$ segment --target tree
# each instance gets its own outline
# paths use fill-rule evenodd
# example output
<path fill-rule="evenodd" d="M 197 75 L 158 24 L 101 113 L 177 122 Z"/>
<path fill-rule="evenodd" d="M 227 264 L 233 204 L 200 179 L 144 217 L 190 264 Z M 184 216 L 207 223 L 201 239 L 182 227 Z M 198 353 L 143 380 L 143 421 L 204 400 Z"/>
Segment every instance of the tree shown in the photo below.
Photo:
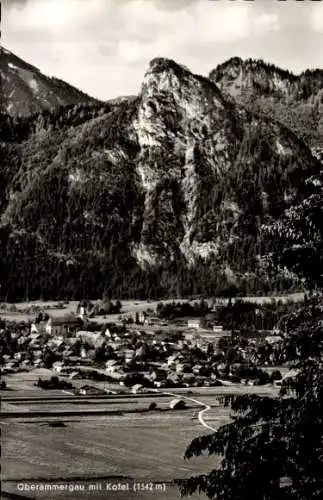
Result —
<path fill-rule="evenodd" d="M 252 500 L 294 500 L 322 498 L 323 494 L 323 328 L 323 301 L 318 299 L 298 312 L 298 328 L 284 336 L 283 346 L 290 356 L 296 375 L 283 381 L 278 397 L 266 397 L 254 395 L 228 396 L 223 399 L 224 406 L 232 406 L 231 422 L 219 428 L 215 433 L 194 439 L 187 449 L 185 455 L 187 459 L 205 452 L 218 458 L 215 469 L 211 473 L 179 482 L 182 494 L 205 493 L 210 499 L 225 500 L 249 500 L 252 496 Z M 290 349 L 291 344 L 297 347 L 295 351 Z"/>
<path fill-rule="evenodd" d="M 118 314 L 121 310 L 122 309 L 122 305 L 119 299 L 116 301 L 115 308 L 115 314 Z"/>
<path fill-rule="evenodd" d="M 293 206 L 285 211 L 281 219 L 269 226 L 264 228 L 265 237 L 270 241 L 274 250 L 273 255 L 273 264 L 287 269 L 304 280 L 306 284 L 310 289 L 323 287 L 323 227 L 322 223 L 323 207 L 323 191 L 321 188 L 321 192 L 312 194 L 303 200 L 299 205 Z M 317 177 L 316 181 L 322 184 L 322 179 Z"/>
<path fill-rule="evenodd" d="M 205 453 L 217 457 L 214 469 L 208 474 L 197 476 L 179 482 L 181 493 L 185 495 L 204 492 L 212 500 L 299 500 L 323 498 L 323 296 L 308 299 L 302 308 L 284 319 L 283 339 L 280 348 L 285 360 L 290 362 L 296 371 L 294 376 L 285 380 L 277 397 L 250 395 L 228 396 L 223 399 L 224 406 L 230 406 L 232 411 L 230 423 L 222 426 L 214 433 L 194 439 L 186 450 L 185 459 Z M 322 289 L 323 237 L 321 218 L 322 212 L 322 195 L 311 196 L 298 207 L 288 210 L 281 222 L 270 230 L 279 247 L 274 263 L 291 270 L 300 276 L 310 288 Z"/>
<path fill-rule="evenodd" d="M 95 349 L 94 358 L 94 362 L 99 364 L 104 362 L 106 359 L 106 349 L 104 343 L 103 345 L 98 347 Z"/>
<path fill-rule="evenodd" d="M 52 351 L 48 348 L 47 347 L 43 355 L 43 361 L 45 368 L 51 368 L 53 364 L 57 359 L 57 355 Z"/>

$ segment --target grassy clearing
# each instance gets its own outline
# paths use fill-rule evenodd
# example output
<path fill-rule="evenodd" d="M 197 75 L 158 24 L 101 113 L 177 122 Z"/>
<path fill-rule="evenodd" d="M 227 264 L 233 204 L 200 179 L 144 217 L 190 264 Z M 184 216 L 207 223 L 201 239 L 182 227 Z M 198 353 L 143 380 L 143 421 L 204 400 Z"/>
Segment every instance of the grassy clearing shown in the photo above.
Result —
<path fill-rule="evenodd" d="M 169 403 L 174 398 L 156 397 L 152 397 L 150 398 L 129 398 L 122 400 L 113 398 L 106 400 L 90 400 L 77 402 L 77 400 L 69 401 L 67 400 L 51 402 L 45 400 L 41 401 L 15 402 L 15 401 L 6 403 L 6 400 L 2 404 L 2 410 L 3 412 L 7 411 L 6 406 L 8 406 L 8 411 L 14 411 L 21 412 L 25 411 L 30 412 L 52 412 L 77 411 L 81 412 L 94 411 L 108 411 L 135 412 L 146 411 L 151 403 L 156 402 L 158 409 L 165 410 L 169 409 Z M 195 407 L 198 405 L 188 402 L 187 407 Z"/>
<path fill-rule="evenodd" d="M 34 385 L 39 380 L 37 378 L 48 379 L 52 376 L 56 376 L 68 380 L 68 378 L 60 376 L 60 374 L 54 371 L 43 368 L 37 368 L 29 371 L 19 372 L 18 373 L 6 374 L 5 378 L 7 383 L 7 387 L 11 390 L 3 392 L 3 395 L 8 396 L 22 396 L 26 397 L 31 396 L 42 396 L 46 394 L 50 396 L 58 395 L 62 395 L 62 390 L 54 390 L 46 391 Z M 118 384 L 94 381 L 87 379 L 77 379 L 72 381 L 71 382 L 75 388 L 79 388 L 85 385 L 89 385 L 103 389 L 108 389 L 120 392 L 126 389 Z"/>

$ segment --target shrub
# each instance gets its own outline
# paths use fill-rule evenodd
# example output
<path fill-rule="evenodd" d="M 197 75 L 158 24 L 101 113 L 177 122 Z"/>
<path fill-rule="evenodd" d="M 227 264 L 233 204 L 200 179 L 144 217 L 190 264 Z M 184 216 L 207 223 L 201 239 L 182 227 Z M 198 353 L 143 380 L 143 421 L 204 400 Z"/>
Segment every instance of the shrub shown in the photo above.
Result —
<path fill-rule="evenodd" d="M 270 380 L 271 378 L 271 382 L 273 382 L 277 380 L 281 380 L 282 379 L 282 375 L 280 371 L 278 370 L 274 370 L 271 375 Z"/>

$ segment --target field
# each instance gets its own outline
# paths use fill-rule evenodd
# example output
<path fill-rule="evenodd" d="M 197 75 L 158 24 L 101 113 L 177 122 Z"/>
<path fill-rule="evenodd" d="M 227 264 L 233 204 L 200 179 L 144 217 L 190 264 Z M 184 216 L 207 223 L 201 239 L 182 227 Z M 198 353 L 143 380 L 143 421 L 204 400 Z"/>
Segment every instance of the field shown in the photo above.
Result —
<path fill-rule="evenodd" d="M 34 385 L 38 380 L 39 378 L 48 379 L 52 376 L 58 376 L 61 378 L 71 382 L 75 388 L 79 388 L 84 385 L 88 384 L 101 389 L 117 390 L 120 392 L 125 389 L 116 383 L 101 382 L 85 379 L 78 379 L 70 381 L 67 377 L 63 377 L 58 373 L 53 370 L 42 368 L 36 368 L 29 371 L 23 371 L 5 375 L 7 385 L 10 390 L 6 392 L 9 396 L 9 392 L 16 396 L 20 395 L 23 396 L 28 396 L 46 393 L 52 395 L 56 394 L 61 395 L 61 390 L 58 391 L 52 390 L 48 392 L 41 389 Z"/>
<path fill-rule="evenodd" d="M 66 428 L 49 428 L 44 421 L 5 421 L 2 425 L 2 485 L 4 490 L 14 491 L 18 482 L 28 480 L 33 482 L 60 481 L 74 483 L 78 481 L 101 482 L 111 481 L 118 477 L 153 482 L 169 482 L 175 478 L 186 477 L 199 472 L 204 472 L 210 468 L 210 460 L 203 458 L 187 462 L 182 459 L 185 448 L 192 438 L 205 432 L 194 416 L 194 410 L 185 410 L 177 412 L 153 415 L 131 414 L 120 417 L 97 417 L 93 418 L 83 417 L 65 420 Z M 180 498 L 176 488 L 168 487 L 162 498 L 172 499 Z M 128 492 L 128 496 L 114 496 L 114 498 L 133 498 L 136 494 Z M 56 492 L 51 498 L 46 492 L 46 499 L 57 498 Z M 82 498 L 96 498 L 91 491 L 91 495 L 87 497 L 82 494 Z M 142 498 L 149 498 L 149 491 Z"/>
<path fill-rule="evenodd" d="M 21 312 L 32 305 L 40 306 L 53 316 L 60 316 L 63 314 L 68 314 L 76 311 L 78 303 L 77 301 L 71 301 L 62 308 L 56 308 L 58 301 L 39 301 L 27 302 L 20 302 L 15 304 L 17 311 L 11 312 L 8 310 L 0 310 L 0 317 L 12 321 L 33 321 L 35 317 L 35 314 Z M 134 313 L 143 311 L 149 308 L 155 310 L 160 301 L 130 300 L 122 300 L 122 314 L 132 312 Z M 304 299 L 304 292 L 298 292 L 293 294 L 278 296 L 278 295 L 271 297 L 266 296 L 262 297 L 242 297 L 238 299 L 252 301 L 260 304 L 263 303 L 270 302 L 272 298 L 284 301 L 289 300 L 300 301 Z M 95 317 L 103 322 L 108 321 L 117 321 L 119 314 L 117 315 L 109 315 L 105 317 L 101 316 Z M 170 299 L 163 302 L 170 302 L 173 300 L 184 301 L 183 299 Z M 209 304 L 211 304 L 212 300 L 208 299 Z M 8 307 L 12 306 L 13 304 L 8 304 Z"/>
<path fill-rule="evenodd" d="M 233 387 L 226 387 L 186 390 L 187 410 L 135 413 L 138 409 L 147 407 L 154 400 L 160 408 L 167 407 L 174 395 L 170 394 L 109 396 L 105 401 L 83 397 L 79 399 L 72 395 L 64 394 L 60 391 L 51 392 L 37 391 L 24 396 L 25 402 L 18 401 L 21 391 L 5 392 L 2 411 L 14 411 L 25 412 L 18 418 L 2 418 L 2 486 L 5 491 L 17 494 L 17 484 L 26 481 L 36 484 L 82 484 L 85 488 L 97 481 L 103 489 L 95 492 L 87 490 L 78 494 L 86 499 L 107 498 L 125 499 L 142 498 L 149 500 L 157 496 L 166 500 L 180 500 L 179 492 L 171 482 L 176 478 L 182 478 L 206 472 L 215 465 L 216 461 L 205 456 L 185 462 L 182 457 L 186 447 L 194 437 L 211 432 L 201 423 L 200 414 L 204 409 L 204 423 L 216 428 L 229 420 L 229 409 L 221 407 L 215 394 L 231 392 L 260 392 L 273 395 L 273 387 Z M 107 482 L 121 481 L 130 483 L 136 481 L 166 484 L 166 490 L 137 492 L 127 491 L 108 492 L 104 489 Z M 24 491 L 23 496 L 2 498 L 28 499 L 32 498 L 61 499 L 74 498 L 78 492 L 32 492 Z M 122 410 L 122 415 L 84 415 L 89 407 L 99 410 L 103 407 Z M 53 415 L 53 412 L 65 411 L 78 408 L 78 414 L 71 416 Z M 48 412 L 46 417 L 32 416 L 37 409 Z M 48 423 L 59 420 L 66 425 L 62 427 L 51 427 Z M 193 500 L 204 497 L 192 496 Z"/>

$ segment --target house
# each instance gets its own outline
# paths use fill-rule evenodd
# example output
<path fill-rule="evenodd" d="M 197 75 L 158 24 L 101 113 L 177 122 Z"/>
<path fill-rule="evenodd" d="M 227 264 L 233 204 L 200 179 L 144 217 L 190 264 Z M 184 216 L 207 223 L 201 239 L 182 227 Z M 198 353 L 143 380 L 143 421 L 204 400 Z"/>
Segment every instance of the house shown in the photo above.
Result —
<path fill-rule="evenodd" d="M 188 328 L 192 328 L 197 330 L 200 329 L 201 325 L 201 320 L 199 319 L 189 319 L 188 322 Z"/>
<path fill-rule="evenodd" d="M 129 362 L 133 360 L 134 356 L 134 350 L 132 349 L 125 349 L 121 351 L 121 353 L 124 357 L 125 362 Z"/>
<path fill-rule="evenodd" d="M 176 373 L 188 373 L 192 371 L 192 367 L 190 363 L 178 363 L 176 366 Z"/>
<path fill-rule="evenodd" d="M 35 333 L 31 333 L 28 338 L 29 338 L 29 344 L 31 345 L 33 344 L 41 338 L 41 335 L 37 332 L 33 332 Z"/>
<path fill-rule="evenodd" d="M 77 379 L 81 379 L 83 378 L 81 373 L 79 372 L 81 371 L 73 371 L 71 374 L 70 372 L 69 379 L 73 380 Z"/>
<path fill-rule="evenodd" d="M 143 359 L 147 358 L 147 356 L 149 352 L 149 348 L 147 343 L 143 343 L 138 349 L 136 349 L 135 353 L 135 357 L 139 359 Z"/>
<path fill-rule="evenodd" d="M 100 332 L 92 332 L 80 330 L 76 334 L 76 338 L 78 338 L 81 342 L 85 343 L 86 342 L 89 346 L 97 348 L 97 347 L 101 347 L 104 342 L 105 342 L 105 338 L 102 336 Z"/>
<path fill-rule="evenodd" d="M 83 359 L 87 358 L 87 351 L 83 346 L 80 351 L 80 357 Z"/>
<path fill-rule="evenodd" d="M 85 385 L 80 388 L 79 393 L 82 395 L 100 395 L 105 394 L 105 391 L 102 390 L 96 387 L 88 385 Z"/>
<path fill-rule="evenodd" d="M 64 364 L 62 361 L 57 361 L 53 363 L 52 367 L 54 371 L 58 372 L 58 373 L 62 371 Z"/>
<path fill-rule="evenodd" d="M 287 379 L 295 379 L 295 378 L 299 373 L 299 369 L 292 368 L 280 379 L 275 381 L 274 384 L 276 386 L 281 386 L 284 381 L 285 383 Z"/>
<path fill-rule="evenodd" d="M 106 328 L 104 333 L 105 337 L 110 338 L 112 338 L 111 332 L 110 332 L 109 328 Z"/>
<path fill-rule="evenodd" d="M 184 409 L 186 408 L 186 404 L 184 400 L 176 398 L 172 400 L 169 405 L 170 407 L 170 409 L 175 410 L 180 409 Z"/>
<path fill-rule="evenodd" d="M 131 388 L 131 392 L 134 394 L 138 394 L 136 393 L 140 392 L 143 387 L 143 385 L 141 384 L 136 384 Z"/>
<path fill-rule="evenodd" d="M 166 386 L 177 386 L 180 382 L 180 378 L 175 374 L 169 374 L 166 380 Z"/>
<path fill-rule="evenodd" d="M 109 343 L 109 345 L 114 351 L 115 349 L 115 351 L 120 349 L 123 345 L 123 341 L 119 340 L 121 341 L 113 341 Z"/>
<path fill-rule="evenodd" d="M 213 302 L 211 310 L 212 312 L 216 312 L 217 310 L 226 306 L 228 301 L 226 298 L 221 298 L 217 297 Z"/>
<path fill-rule="evenodd" d="M 168 367 L 175 367 L 176 363 L 176 361 L 180 360 L 182 357 L 181 355 L 177 354 L 172 354 L 174 355 L 170 355 L 167 359 L 167 363 Z"/>
<path fill-rule="evenodd" d="M 5 363 L 4 367 L 4 371 L 7 373 L 13 373 L 15 370 L 14 369 L 16 365 L 16 363 L 14 362 L 8 362 L 6 363 Z"/>
<path fill-rule="evenodd" d="M 89 315 L 90 315 L 92 311 L 94 306 L 93 305 L 90 301 L 86 300 L 82 300 L 77 306 L 76 315 L 83 320 Z"/>
<path fill-rule="evenodd" d="M 149 373 L 147 377 L 150 381 L 157 382 L 165 381 L 167 376 L 167 371 L 157 368 L 156 368 Z"/>
<path fill-rule="evenodd" d="M 193 366 L 192 370 L 193 374 L 198 375 L 199 375 L 202 368 L 202 365 L 198 364 L 197 364 Z"/>
<path fill-rule="evenodd" d="M 53 338 L 46 344 L 50 347 L 56 348 L 58 350 L 62 350 L 62 348 L 65 348 L 65 344 L 66 345 L 63 340 L 64 339 L 54 338 Z"/>
<path fill-rule="evenodd" d="M 20 363 L 21 368 L 22 367 L 26 367 L 32 364 L 31 363 L 28 359 L 26 359 L 24 360 Z"/>
<path fill-rule="evenodd" d="M 188 386 L 192 385 L 195 381 L 195 375 L 191 373 L 185 373 L 184 375 L 183 373 L 182 382 L 187 386 Z"/>
<path fill-rule="evenodd" d="M 32 323 L 30 329 L 30 333 L 34 334 L 32 333 L 34 333 L 38 334 L 38 330 L 36 324 L 34 323 Z"/>
<path fill-rule="evenodd" d="M 79 368 L 82 367 L 88 367 L 89 370 L 93 365 L 93 360 L 87 359 L 86 358 L 84 359 L 78 356 L 71 356 L 65 360 L 65 364 L 71 367 L 72 366 Z"/>
<path fill-rule="evenodd" d="M 115 381 L 119 381 L 120 385 L 125 385 L 124 384 L 123 382 L 126 377 L 126 374 L 122 371 L 123 369 L 121 365 L 116 366 L 116 367 L 114 371 L 108 372 L 110 378 L 114 380 Z M 121 383 L 122 381 L 122 384 Z"/>
<path fill-rule="evenodd" d="M 82 325 L 83 323 L 81 319 L 71 314 L 67 315 L 55 317 L 50 317 L 47 322 L 45 328 L 46 333 L 51 335 L 55 335 L 70 336 L 76 332 Z"/>
<path fill-rule="evenodd" d="M 139 324 L 144 324 L 147 316 L 148 315 L 144 312 L 139 312 L 138 316 L 138 320 Z"/>
<path fill-rule="evenodd" d="M 120 371 L 121 369 L 122 371 L 122 366 L 117 359 L 111 359 L 107 361 L 105 365 L 106 367 L 106 371 L 108 374 L 112 374 Z"/>
<path fill-rule="evenodd" d="M 125 316 L 124 315 L 124 319 L 129 323 L 140 324 L 142 325 L 147 323 L 146 322 L 147 314 L 143 311 L 139 311 L 141 312 L 131 312 L 129 315 Z"/>
<path fill-rule="evenodd" d="M 269 335 L 265 337 L 265 341 L 271 344 L 277 343 L 278 342 L 282 340 L 282 337 L 278 335 Z"/>

